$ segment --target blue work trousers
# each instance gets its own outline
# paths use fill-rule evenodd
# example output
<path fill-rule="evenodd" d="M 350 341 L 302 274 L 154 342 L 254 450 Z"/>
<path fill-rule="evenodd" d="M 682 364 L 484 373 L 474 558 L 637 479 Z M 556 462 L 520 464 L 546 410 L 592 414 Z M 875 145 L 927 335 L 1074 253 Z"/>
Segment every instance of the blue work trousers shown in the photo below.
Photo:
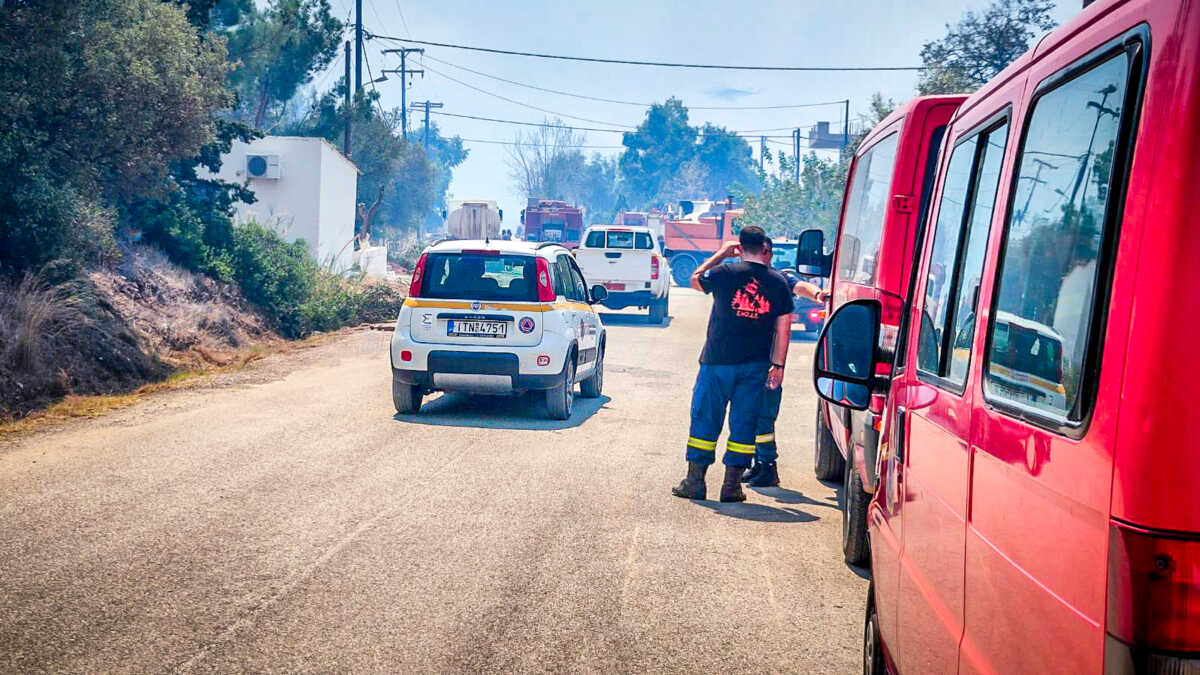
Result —
<path fill-rule="evenodd" d="M 763 463 L 775 462 L 778 456 L 775 438 L 775 424 L 779 413 L 782 397 L 782 385 L 775 390 L 767 389 L 763 392 L 756 425 L 755 447 L 757 460 Z"/>
<path fill-rule="evenodd" d="M 714 463 L 717 442 L 724 425 L 727 409 L 729 416 L 729 434 L 723 459 L 725 466 L 748 467 L 755 454 L 755 431 L 765 387 L 769 363 L 758 361 L 734 365 L 719 365 L 701 364 L 694 389 L 691 410 L 691 423 L 686 456 L 687 460 L 708 465 Z"/>

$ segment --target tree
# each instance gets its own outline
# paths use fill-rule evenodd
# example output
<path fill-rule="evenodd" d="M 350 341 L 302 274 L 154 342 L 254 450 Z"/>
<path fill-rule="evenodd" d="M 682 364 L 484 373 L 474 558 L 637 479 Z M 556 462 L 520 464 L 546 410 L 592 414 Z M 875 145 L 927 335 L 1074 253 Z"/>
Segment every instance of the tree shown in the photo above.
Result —
<path fill-rule="evenodd" d="M 222 84 L 228 68 L 222 40 L 198 34 L 181 7 L 156 0 L 80 0 L 43 3 L 17 0 L 0 7 L 0 119 L 0 174 L 6 177 L 5 189 L 0 191 L 0 266 L 23 268 L 87 247 L 102 235 L 111 239 L 112 231 L 81 233 L 75 229 L 76 220 L 82 215 L 166 192 L 168 172 L 174 162 L 195 156 L 214 137 L 214 114 L 233 100 Z"/>
<path fill-rule="evenodd" d="M 744 223 L 760 225 L 774 236 L 795 236 L 803 230 L 817 228 L 825 231 L 827 242 L 832 242 L 837 229 L 845 183 L 844 162 L 822 159 L 812 152 L 801 157 L 800 183 L 794 181 L 795 158 L 783 153 L 774 156 L 768 151 L 764 161 L 768 168 L 758 176 L 764 185 L 759 195 L 744 191 L 738 194 L 743 200 L 745 210 Z"/>
<path fill-rule="evenodd" d="M 507 147 L 507 163 L 514 186 L 529 198 L 569 199 L 575 196 L 574 189 L 586 160 L 579 148 L 586 140 L 585 135 L 563 125 L 560 119 L 547 120 L 544 124 L 529 131 L 517 133 L 513 144 Z"/>
<path fill-rule="evenodd" d="M 245 12 L 237 25 L 227 32 L 230 57 L 238 62 L 229 80 L 239 98 L 234 113 L 235 119 L 252 124 L 261 130 L 270 116 L 278 116 L 286 102 L 293 98 L 301 86 L 310 82 L 315 73 L 322 71 L 336 57 L 343 26 L 332 14 L 329 0 L 272 0 L 265 9 Z"/>
<path fill-rule="evenodd" d="M 757 189 L 757 181 L 750 146 L 744 139 L 718 126 L 707 124 L 700 129 L 689 125 L 687 109 L 679 99 L 671 98 L 664 103 L 651 106 L 644 121 L 632 132 L 624 133 L 623 143 L 626 149 L 620 157 L 619 164 L 623 181 L 632 203 L 642 206 L 654 206 L 684 198 L 706 197 L 723 199 L 733 187 Z"/>
<path fill-rule="evenodd" d="M 1055 3 L 1051 0 L 996 0 L 981 12 L 967 11 L 956 26 L 946 26 L 947 34 L 943 38 L 925 43 L 920 51 L 924 68 L 917 89 L 922 95 L 945 93 L 969 93 L 983 85 L 1029 48 L 1032 40 L 1038 33 L 1052 29 L 1056 25 L 1050 15 Z"/>

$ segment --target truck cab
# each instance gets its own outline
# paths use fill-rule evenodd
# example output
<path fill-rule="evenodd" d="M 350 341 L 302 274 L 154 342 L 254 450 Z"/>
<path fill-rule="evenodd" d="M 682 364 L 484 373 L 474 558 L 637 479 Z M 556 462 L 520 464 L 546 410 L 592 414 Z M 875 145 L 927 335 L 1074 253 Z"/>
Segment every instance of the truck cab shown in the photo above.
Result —
<path fill-rule="evenodd" d="M 589 283 L 603 285 L 609 295 L 600 303 L 611 310 L 632 307 L 648 310 L 650 323 L 661 324 L 666 321 L 669 309 L 670 268 L 651 229 L 647 227 L 630 227 L 614 225 L 594 225 L 586 231 L 582 244 L 574 253 L 576 260 Z"/>

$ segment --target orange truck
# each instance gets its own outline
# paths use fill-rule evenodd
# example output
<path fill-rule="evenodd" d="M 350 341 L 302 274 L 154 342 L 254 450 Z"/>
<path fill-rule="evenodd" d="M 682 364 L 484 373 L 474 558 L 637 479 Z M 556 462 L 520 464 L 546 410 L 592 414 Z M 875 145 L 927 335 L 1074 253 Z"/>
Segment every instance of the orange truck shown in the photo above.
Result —
<path fill-rule="evenodd" d="M 745 211 L 730 198 L 723 201 L 685 200 L 680 202 L 681 213 L 668 219 L 664 222 L 663 243 L 664 254 L 668 259 L 674 281 L 681 286 L 687 286 L 694 270 L 706 259 L 716 252 L 725 241 L 736 238 L 741 226 L 740 220 Z"/>

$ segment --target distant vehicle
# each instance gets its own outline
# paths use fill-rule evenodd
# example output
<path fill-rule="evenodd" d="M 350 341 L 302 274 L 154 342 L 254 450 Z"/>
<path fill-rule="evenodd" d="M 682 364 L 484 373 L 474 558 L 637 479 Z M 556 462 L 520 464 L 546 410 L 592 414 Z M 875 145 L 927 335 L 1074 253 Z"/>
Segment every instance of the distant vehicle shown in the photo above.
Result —
<path fill-rule="evenodd" d="M 571 416 L 576 384 L 586 399 L 601 396 L 607 334 L 593 305 L 608 297 L 603 285 L 588 289 L 582 273 L 567 249 L 559 245 L 495 240 L 458 240 L 439 243 L 423 251 L 414 269 L 409 296 L 399 314 L 390 346 L 394 406 L 399 414 L 418 413 L 424 396 L 435 391 L 463 391 L 490 394 L 516 394 L 531 390 L 544 392 L 545 406 L 550 418 L 565 420 Z"/>
<path fill-rule="evenodd" d="M 663 247 L 665 231 L 665 224 L 670 215 L 656 209 L 646 212 L 622 211 L 617 213 L 612 224 L 631 226 L 643 226 L 649 228 L 656 241 Z"/>
<path fill-rule="evenodd" d="M 557 243 L 569 248 L 575 248 L 580 244 L 583 227 L 583 211 L 580 207 L 556 200 L 548 200 L 529 198 L 527 208 L 522 210 L 521 221 L 524 227 L 524 240 L 534 242 Z"/>
<path fill-rule="evenodd" d="M 503 219 L 503 211 L 499 209 L 496 201 L 482 200 L 463 200 L 450 202 L 444 215 L 446 222 L 446 231 L 448 236 L 457 239 L 492 239 L 500 237 L 500 225 Z"/>
<path fill-rule="evenodd" d="M 871 546 L 871 578 L 863 627 L 863 665 L 866 673 L 981 673 L 1196 674 L 1200 669 L 1200 441 L 1191 432 L 1196 377 L 1189 365 L 1200 323 L 1200 297 L 1189 261 L 1200 254 L 1194 211 L 1200 178 L 1200 4 L 1187 0 L 1095 0 L 972 94 L 956 112 L 946 132 L 924 243 L 917 245 L 912 289 L 898 316 L 889 316 L 889 299 L 866 295 L 842 303 L 831 317 L 816 350 L 814 380 L 819 396 L 841 408 L 882 411 L 877 487 L 866 509 Z M 882 350 L 877 336 L 898 320 L 899 334 Z"/>
<path fill-rule="evenodd" d="M 575 252 L 575 257 L 589 284 L 601 284 L 608 290 L 608 297 L 601 304 L 611 309 L 623 309 L 631 306 L 649 310 L 649 322 L 659 324 L 665 322 L 669 312 L 670 269 L 666 259 L 662 255 L 657 241 L 648 227 L 629 227 L 610 225 L 601 225 L 588 228 L 583 243 Z"/>
<path fill-rule="evenodd" d="M 894 346 L 901 310 L 912 283 L 914 251 L 919 249 L 925 230 L 923 224 L 932 198 L 938 158 L 947 125 L 965 96 L 933 96 L 914 99 L 898 108 L 865 136 L 851 164 L 833 258 L 824 254 L 824 232 L 808 229 L 800 234 L 800 267 L 817 270 L 830 277 L 831 311 L 853 299 L 870 298 L 882 301 L 887 324 L 881 332 L 881 347 L 890 349 Z M 864 565 L 869 556 L 865 507 L 876 487 L 875 469 L 881 409 L 855 411 L 823 401 L 817 405 L 815 473 L 820 480 L 842 480 L 847 497 L 842 500 L 843 522 L 843 553 L 847 563 Z"/>
<path fill-rule="evenodd" d="M 674 281 L 681 286 L 688 286 L 692 274 L 700 264 L 718 250 L 724 242 L 736 238 L 740 230 L 740 219 L 745 211 L 736 206 L 731 197 L 721 202 L 702 200 L 686 200 L 680 202 L 681 214 L 664 222 L 664 253 L 670 262 Z"/>

